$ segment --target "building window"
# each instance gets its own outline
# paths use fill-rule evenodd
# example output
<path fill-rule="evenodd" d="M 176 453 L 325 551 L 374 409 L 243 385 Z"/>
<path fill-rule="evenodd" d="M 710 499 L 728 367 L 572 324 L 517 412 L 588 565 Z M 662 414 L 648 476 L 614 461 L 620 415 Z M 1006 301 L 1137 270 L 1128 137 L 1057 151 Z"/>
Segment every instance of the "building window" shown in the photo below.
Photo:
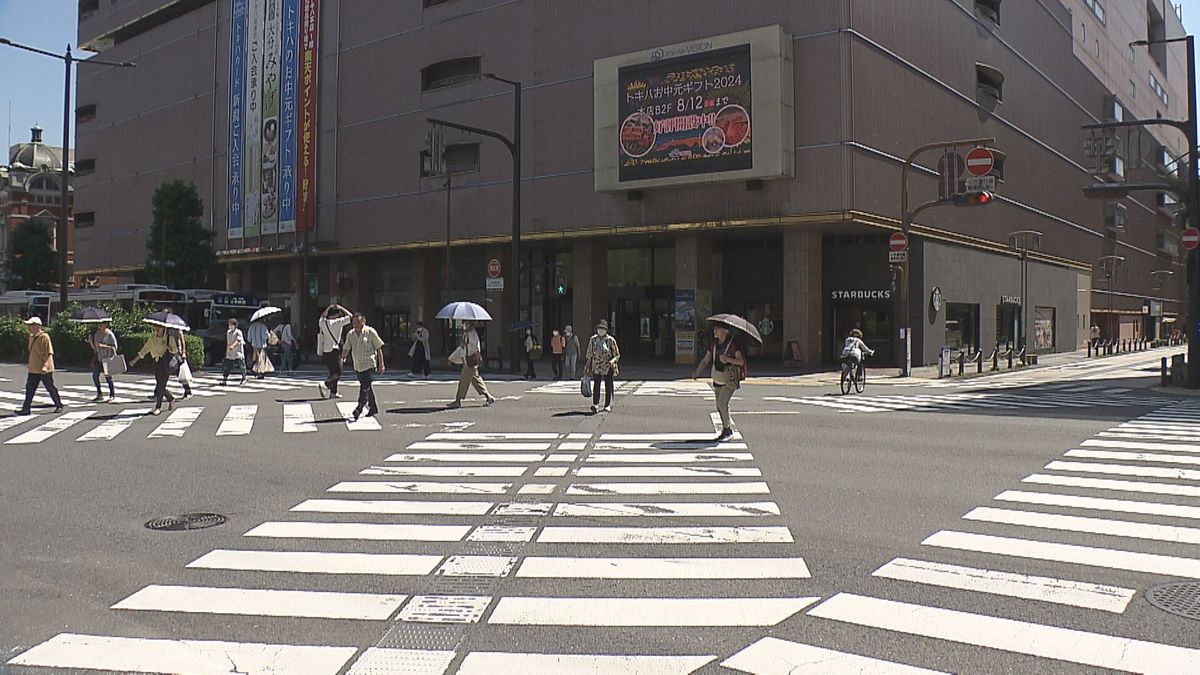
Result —
<path fill-rule="evenodd" d="M 998 26 L 1000 23 L 1000 10 L 1001 0 L 975 0 L 975 6 L 976 12 L 983 18 Z"/>
<path fill-rule="evenodd" d="M 85 20 L 95 13 L 99 8 L 99 0 L 80 0 L 79 5 L 79 20 Z"/>
<path fill-rule="evenodd" d="M 1106 22 L 1106 15 L 1104 7 L 1099 0 L 1083 0 L 1084 5 L 1088 7 L 1099 21 L 1103 24 Z"/>
<path fill-rule="evenodd" d="M 1149 86 L 1152 92 L 1161 100 L 1164 105 L 1169 105 L 1169 95 L 1166 89 L 1157 79 L 1153 72 L 1150 72 L 1148 78 Z"/>
<path fill-rule="evenodd" d="M 945 318 L 945 338 L 944 345 L 953 350 L 965 350 L 973 353 L 979 351 L 979 327 L 980 309 L 978 304 L 956 303 L 947 303 Z"/>
<path fill-rule="evenodd" d="M 75 228 L 83 228 L 95 226 L 95 212 L 89 212 L 79 212 L 75 214 Z"/>
<path fill-rule="evenodd" d="M 980 63 L 975 64 L 977 81 L 976 90 L 978 97 L 989 98 L 998 103 L 1002 101 L 1004 74 L 996 68 Z"/>
<path fill-rule="evenodd" d="M 96 104 L 88 104 L 77 107 L 76 112 L 76 122 L 79 123 L 89 121 L 95 118 L 97 108 Z"/>
<path fill-rule="evenodd" d="M 480 76 L 480 57 L 466 57 L 444 61 L 429 65 L 422 70 L 422 91 L 428 91 L 448 87 L 468 82 L 478 81 Z"/>
<path fill-rule="evenodd" d="M 84 176 L 93 173 L 95 169 L 95 158 L 90 159 L 82 159 L 78 160 L 74 163 L 76 176 Z"/>
<path fill-rule="evenodd" d="M 1129 82 L 1129 87 L 1131 101 L 1132 100 L 1136 99 L 1136 83 L 1132 78 Z"/>

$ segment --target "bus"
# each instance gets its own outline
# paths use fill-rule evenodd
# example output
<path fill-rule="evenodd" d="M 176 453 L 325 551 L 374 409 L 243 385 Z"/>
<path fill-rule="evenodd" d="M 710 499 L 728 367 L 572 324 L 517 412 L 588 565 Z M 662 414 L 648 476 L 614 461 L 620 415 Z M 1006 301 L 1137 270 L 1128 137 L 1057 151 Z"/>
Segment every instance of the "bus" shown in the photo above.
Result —
<path fill-rule="evenodd" d="M 152 284 L 120 284 L 86 289 L 73 289 L 69 295 L 69 300 L 89 307 L 104 302 L 113 302 L 128 310 L 136 306 L 147 306 L 157 310 L 169 308 L 173 311 L 181 314 L 184 307 L 188 302 L 188 296 L 186 292 L 169 288 L 165 286 Z"/>
<path fill-rule="evenodd" d="M 251 314 L 266 303 L 264 299 L 220 290 L 206 289 L 186 289 L 179 292 L 187 295 L 186 310 L 181 313 L 192 328 L 193 334 L 202 338 L 205 342 L 206 365 L 212 366 L 221 362 L 225 353 L 225 340 L 228 319 L 233 318 L 238 320 L 244 330 L 249 323 Z"/>
<path fill-rule="evenodd" d="M 40 317 L 44 324 L 48 324 L 53 313 L 59 310 L 59 297 L 57 293 L 46 291 L 18 290 L 11 290 L 0 293 L 0 314 L 25 319 L 35 316 Z"/>

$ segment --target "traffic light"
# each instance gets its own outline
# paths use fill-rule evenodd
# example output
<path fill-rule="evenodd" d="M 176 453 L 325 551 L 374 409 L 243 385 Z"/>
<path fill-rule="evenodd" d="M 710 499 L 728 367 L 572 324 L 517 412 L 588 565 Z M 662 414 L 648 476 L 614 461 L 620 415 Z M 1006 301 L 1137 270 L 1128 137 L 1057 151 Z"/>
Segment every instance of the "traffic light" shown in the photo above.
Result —
<path fill-rule="evenodd" d="M 953 196 L 952 201 L 953 205 L 957 207 L 974 206 L 980 206 L 989 204 L 995 201 L 996 197 L 993 193 L 984 191 L 982 192 L 976 192 L 960 193 Z"/>
<path fill-rule="evenodd" d="M 555 283 L 555 294 L 559 297 L 565 296 L 567 291 L 566 280 L 565 275 L 557 275 Z"/>

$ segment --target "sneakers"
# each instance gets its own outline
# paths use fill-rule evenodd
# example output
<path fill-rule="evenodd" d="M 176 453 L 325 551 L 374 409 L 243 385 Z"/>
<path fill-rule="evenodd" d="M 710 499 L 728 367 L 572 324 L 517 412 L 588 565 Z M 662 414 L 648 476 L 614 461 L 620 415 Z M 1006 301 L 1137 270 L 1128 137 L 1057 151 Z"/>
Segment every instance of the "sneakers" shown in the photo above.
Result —
<path fill-rule="evenodd" d="M 111 396 L 104 402 L 107 404 L 115 404 L 116 402 L 115 396 Z"/>
<path fill-rule="evenodd" d="M 246 381 L 246 377 L 244 376 L 240 378 L 239 385 L 239 386 L 244 385 Z"/>
<path fill-rule="evenodd" d="M 23 410 L 17 409 L 19 410 L 14 411 L 17 416 L 30 416 L 32 411 L 28 410 Z"/>
<path fill-rule="evenodd" d="M 598 412 L 599 408 L 597 405 L 594 404 L 590 406 L 590 410 L 592 414 L 594 414 Z"/>
<path fill-rule="evenodd" d="M 361 415 L 361 410 L 356 408 L 353 412 L 350 422 L 357 422 Z"/>
<path fill-rule="evenodd" d="M 325 385 L 322 383 L 318 383 L 317 386 L 319 394 L 322 399 L 327 399 L 327 391 Z"/>
<path fill-rule="evenodd" d="M 492 396 L 489 395 L 486 400 L 484 405 L 486 406 L 490 406 L 496 403 L 496 398 Z"/>
<path fill-rule="evenodd" d="M 457 409 L 462 407 L 462 403 L 459 401 L 454 401 L 445 406 L 449 409 Z"/>
<path fill-rule="evenodd" d="M 65 406 L 61 405 L 57 405 L 55 408 L 54 413 L 57 414 L 62 413 L 64 410 Z"/>
<path fill-rule="evenodd" d="M 103 396 L 99 394 L 92 399 L 91 398 L 91 402 L 95 403 L 99 403 L 104 401 L 105 400 Z"/>
<path fill-rule="evenodd" d="M 732 429 L 727 427 L 722 430 L 715 440 L 718 442 L 727 441 L 733 437 L 733 433 Z"/>
<path fill-rule="evenodd" d="M 603 409 L 603 412 L 608 413 L 612 412 L 612 408 L 611 404 L 606 404 Z"/>
<path fill-rule="evenodd" d="M 340 399 L 344 397 L 343 396 L 340 392 L 338 393 L 333 394 L 332 398 L 336 399 Z"/>
<path fill-rule="evenodd" d="M 161 415 L 161 411 L 162 412 L 160 408 L 154 408 L 149 414 L 153 416 L 157 416 Z"/>

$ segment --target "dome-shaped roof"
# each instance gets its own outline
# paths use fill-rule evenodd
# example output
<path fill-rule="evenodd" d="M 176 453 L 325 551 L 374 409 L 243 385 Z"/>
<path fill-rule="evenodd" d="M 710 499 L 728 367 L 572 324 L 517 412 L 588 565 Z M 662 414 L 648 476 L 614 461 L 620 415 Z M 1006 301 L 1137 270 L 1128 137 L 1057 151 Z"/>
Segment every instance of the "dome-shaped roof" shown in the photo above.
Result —
<path fill-rule="evenodd" d="M 31 168 L 38 171 L 61 170 L 62 166 L 60 151 L 44 144 L 41 135 L 42 129 L 35 125 L 32 129 L 31 141 L 27 143 L 16 144 L 10 148 L 9 163 L 11 167 Z"/>

